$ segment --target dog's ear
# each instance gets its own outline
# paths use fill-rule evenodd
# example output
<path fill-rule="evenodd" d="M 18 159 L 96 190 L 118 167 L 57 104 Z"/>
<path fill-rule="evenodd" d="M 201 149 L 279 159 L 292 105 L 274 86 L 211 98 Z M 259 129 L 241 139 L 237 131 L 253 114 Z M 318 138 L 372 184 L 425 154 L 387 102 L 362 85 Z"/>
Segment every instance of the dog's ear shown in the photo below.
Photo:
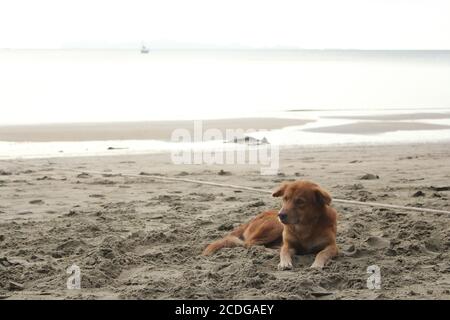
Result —
<path fill-rule="evenodd" d="M 288 185 L 288 184 L 289 183 L 286 182 L 282 183 L 280 187 L 275 191 L 272 194 L 273 197 L 278 197 L 283 196 L 286 189 Z"/>
<path fill-rule="evenodd" d="M 316 203 L 321 206 L 328 205 L 330 205 L 332 200 L 332 199 L 329 193 L 323 189 L 319 187 L 314 191 L 314 192 Z"/>

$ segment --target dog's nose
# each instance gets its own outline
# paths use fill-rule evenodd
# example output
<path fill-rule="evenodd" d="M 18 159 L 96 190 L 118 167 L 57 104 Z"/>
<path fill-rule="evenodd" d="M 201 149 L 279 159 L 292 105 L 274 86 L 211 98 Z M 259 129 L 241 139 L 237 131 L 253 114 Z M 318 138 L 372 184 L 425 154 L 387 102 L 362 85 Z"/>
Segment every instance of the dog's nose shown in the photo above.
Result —
<path fill-rule="evenodd" d="M 287 219 L 287 214 L 283 211 L 281 209 L 278 215 L 278 216 L 280 220 L 280 221 L 285 222 Z"/>

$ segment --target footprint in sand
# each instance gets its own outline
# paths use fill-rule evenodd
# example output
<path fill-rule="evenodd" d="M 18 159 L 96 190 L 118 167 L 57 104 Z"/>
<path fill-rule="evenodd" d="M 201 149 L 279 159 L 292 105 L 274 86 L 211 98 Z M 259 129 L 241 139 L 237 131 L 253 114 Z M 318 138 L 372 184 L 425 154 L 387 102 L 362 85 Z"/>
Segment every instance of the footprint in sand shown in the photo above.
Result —
<path fill-rule="evenodd" d="M 118 177 L 122 175 L 123 174 L 117 173 L 119 174 L 108 173 L 102 174 L 102 176 L 106 178 L 114 177 Z"/>
<path fill-rule="evenodd" d="M 105 179 L 95 179 L 94 182 L 93 182 L 89 184 L 96 185 L 115 185 L 116 183 L 116 182 L 111 180 Z"/>
<path fill-rule="evenodd" d="M 80 178 L 89 178 L 91 177 L 90 174 L 84 172 L 79 174 L 75 177 Z"/>
<path fill-rule="evenodd" d="M 366 241 L 367 244 L 372 247 L 377 248 L 385 248 L 390 246 L 390 242 L 388 239 L 380 238 L 382 237 L 370 236 Z"/>
<path fill-rule="evenodd" d="M 32 170 L 28 170 L 30 169 L 19 172 L 19 174 L 30 174 L 35 172 Z"/>
<path fill-rule="evenodd" d="M 33 212 L 31 211 L 23 211 L 16 214 L 21 215 L 26 215 L 33 214 Z"/>
<path fill-rule="evenodd" d="M 42 177 L 35 179 L 39 181 L 48 180 L 55 180 L 53 178 L 46 176 L 44 176 Z"/>
<path fill-rule="evenodd" d="M 422 191 L 420 190 L 416 192 L 411 196 L 414 197 L 424 197 L 426 194 Z"/>
<path fill-rule="evenodd" d="M 28 202 L 31 204 L 35 204 L 37 205 L 44 204 L 44 201 L 40 199 L 35 199 L 37 200 L 32 200 Z"/>
<path fill-rule="evenodd" d="M 368 173 L 364 175 L 360 177 L 359 176 L 359 180 L 374 180 L 379 179 L 379 176 L 374 174 Z"/>
<path fill-rule="evenodd" d="M 157 173 L 151 173 L 142 171 L 142 172 L 139 173 L 139 175 L 144 176 L 165 176 L 165 174 Z"/>
<path fill-rule="evenodd" d="M 360 247 L 356 247 L 355 245 L 351 245 L 344 248 L 343 248 L 341 252 L 345 256 L 356 258 L 360 258 L 371 254 L 371 250 L 369 249 L 364 248 Z"/>
<path fill-rule="evenodd" d="M 222 169 L 216 174 L 223 176 L 227 176 L 231 175 L 231 172 L 227 171 L 225 171 Z"/>

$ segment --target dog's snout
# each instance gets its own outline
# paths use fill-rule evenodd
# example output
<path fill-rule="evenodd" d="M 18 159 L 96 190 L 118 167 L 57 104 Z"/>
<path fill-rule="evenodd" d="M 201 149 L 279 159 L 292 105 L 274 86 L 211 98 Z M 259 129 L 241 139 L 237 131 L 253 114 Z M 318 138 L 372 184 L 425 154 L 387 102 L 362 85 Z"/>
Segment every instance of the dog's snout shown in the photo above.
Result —
<path fill-rule="evenodd" d="M 287 219 L 287 213 L 286 213 L 282 210 L 280 210 L 278 216 L 281 222 L 285 222 Z"/>

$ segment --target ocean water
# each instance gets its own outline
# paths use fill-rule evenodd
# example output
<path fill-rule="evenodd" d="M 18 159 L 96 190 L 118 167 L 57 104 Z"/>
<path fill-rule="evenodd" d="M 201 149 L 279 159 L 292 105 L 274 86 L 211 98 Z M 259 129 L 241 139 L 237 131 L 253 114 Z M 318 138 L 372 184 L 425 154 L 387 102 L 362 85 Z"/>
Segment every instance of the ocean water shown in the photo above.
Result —
<path fill-rule="evenodd" d="M 316 120 L 302 127 L 255 133 L 255 137 L 267 137 L 272 144 L 312 145 L 345 143 L 392 143 L 445 141 L 450 140 L 450 130 L 393 131 L 377 134 L 339 134 L 311 132 L 306 129 L 359 122 L 345 116 L 428 112 L 443 113 L 450 112 L 450 51 L 330 51 L 324 50 L 292 51 L 152 51 L 148 54 L 142 54 L 137 50 L 0 50 L 0 125 L 73 122 L 96 122 L 249 117 L 290 117 Z M 0 158 L 107 154 L 105 146 L 125 147 L 112 153 L 141 153 L 176 149 L 183 146 L 160 141 L 103 141 L 81 142 L 15 143 L 2 141 L 0 145 Z M 415 119 L 416 122 L 450 125 L 449 120 L 445 119 Z M 211 147 L 210 143 L 202 146 Z"/>

